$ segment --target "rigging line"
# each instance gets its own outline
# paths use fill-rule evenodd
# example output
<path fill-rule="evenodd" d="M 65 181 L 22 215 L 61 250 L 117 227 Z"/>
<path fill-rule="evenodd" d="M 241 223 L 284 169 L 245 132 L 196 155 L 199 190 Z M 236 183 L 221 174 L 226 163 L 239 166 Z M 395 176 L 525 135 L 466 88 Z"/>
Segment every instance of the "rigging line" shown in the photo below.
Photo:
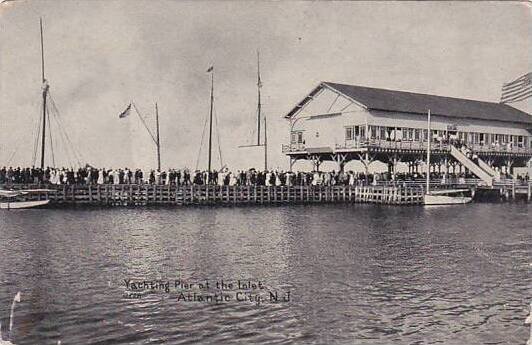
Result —
<path fill-rule="evenodd" d="M 49 125 L 48 127 L 48 131 L 49 137 L 50 147 L 52 159 L 52 167 L 55 167 L 55 157 L 53 145 L 52 132 L 51 128 L 50 113 L 49 109 L 47 109 L 46 114 Z"/>
<path fill-rule="evenodd" d="M 38 146 L 39 132 L 41 125 L 41 118 L 40 114 L 42 113 L 42 103 L 39 108 L 39 116 L 38 116 L 36 121 L 35 122 L 35 126 L 33 134 L 32 132 L 32 136 L 34 139 L 33 148 L 32 163 L 33 167 L 35 165 Z"/>
<path fill-rule="evenodd" d="M 54 118 L 59 129 L 59 135 L 60 133 L 59 139 L 61 139 L 62 140 L 65 147 L 64 152 L 66 157 L 67 163 L 72 169 L 74 166 L 73 162 L 77 160 L 76 154 L 74 149 L 74 145 L 67 139 L 66 134 L 64 129 L 59 121 L 59 119 L 58 115 L 54 112 L 52 112 Z M 70 150 L 69 152 L 69 147 L 72 151 L 72 156 Z M 52 124 L 50 120 L 50 125 Z"/>
<path fill-rule="evenodd" d="M 16 143 L 15 148 L 9 157 L 6 164 L 9 166 L 11 163 L 11 162 L 15 155 L 18 151 L 22 145 L 21 145 L 24 138 L 23 136 L 18 136 L 18 139 Z"/>
<path fill-rule="evenodd" d="M 72 150 L 73 158 L 77 162 L 80 167 L 81 165 L 80 159 L 83 160 L 82 154 L 75 147 L 69 137 L 61 118 L 60 113 L 53 98 L 52 98 L 50 93 L 48 93 L 53 112 L 52 113 L 60 130 L 60 132 L 64 137 L 65 143 L 67 144 L 66 146 Z M 71 161 L 68 162 L 72 165 Z M 66 148 L 64 152 L 67 152 Z"/>
<path fill-rule="evenodd" d="M 52 98 L 50 98 L 51 109 L 53 117 L 54 118 L 59 129 L 59 134 L 60 134 L 59 138 L 63 141 L 65 148 L 65 153 L 67 162 L 72 168 L 73 166 L 72 162 L 77 159 L 73 143 L 69 139 L 67 134 L 65 130 L 60 123 L 59 112 L 56 105 Z M 72 157 L 69 149 L 68 151 L 69 147 L 72 151 Z M 52 124 L 50 120 L 50 127 Z"/>
<path fill-rule="evenodd" d="M 11 162 L 17 152 L 20 147 L 20 146 L 16 147 L 15 149 L 7 161 L 7 166 L 10 166 L 11 164 Z"/>
<path fill-rule="evenodd" d="M 41 105 L 37 123 L 36 132 L 36 134 L 34 134 L 35 138 L 34 144 L 34 148 L 32 160 L 32 166 L 35 166 L 36 161 L 37 157 L 37 153 L 41 132 L 40 130 L 42 122 L 42 118 L 40 115 L 40 114 L 42 111 L 42 105 Z"/>
<path fill-rule="evenodd" d="M 250 137 L 250 145 L 253 145 L 255 141 L 254 140 L 254 139 L 256 135 L 257 128 L 256 127 L 254 122 L 251 126 L 253 128 L 250 131 L 251 136 Z"/>
<path fill-rule="evenodd" d="M 149 128 L 146 123 L 144 118 L 142 116 L 135 104 L 135 103 L 132 102 L 131 104 L 132 104 L 138 116 L 142 122 L 144 126 L 150 135 L 154 143 L 157 145 L 157 141 L 154 135 Z"/>
<path fill-rule="evenodd" d="M 218 122 L 218 118 L 216 108 L 215 106 L 214 108 L 215 122 L 216 126 L 216 130 L 218 145 L 219 156 L 220 162 L 220 166 L 223 167 L 223 162 L 221 149 L 220 140 L 221 140 L 220 136 L 220 132 Z"/>
<path fill-rule="evenodd" d="M 60 132 L 65 138 L 65 142 L 67 145 L 67 147 L 71 148 L 75 160 L 81 165 L 79 159 L 80 161 L 81 155 L 82 156 L 80 152 L 78 152 L 70 139 L 63 123 L 62 122 L 61 116 L 58 108 L 55 102 L 49 92 L 50 98 L 50 102 L 52 106 L 53 110 L 53 114 L 57 124 L 60 130 Z"/>
<path fill-rule="evenodd" d="M 59 129 L 59 139 L 62 140 L 65 147 L 65 153 L 67 161 L 67 162 L 70 166 L 71 164 L 70 154 L 68 150 L 69 145 L 71 148 L 73 145 L 68 143 L 62 130 L 63 130 L 59 122 L 58 116 L 58 110 L 53 99 L 50 94 L 49 101 L 50 106 L 48 109 L 49 113 L 51 111 L 53 116 Z M 49 126 L 51 129 L 52 124 L 51 120 L 50 122 L 49 120 Z M 54 167 L 55 165 L 55 157 L 54 159 Z"/>
<path fill-rule="evenodd" d="M 209 117 L 207 113 L 202 133 L 201 141 L 200 143 L 199 150 L 196 162 L 195 170 L 198 170 L 199 162 L 201 154 L 202 146 L 203 146 L 204 138 L 206 130 L 208 119 Z"/>

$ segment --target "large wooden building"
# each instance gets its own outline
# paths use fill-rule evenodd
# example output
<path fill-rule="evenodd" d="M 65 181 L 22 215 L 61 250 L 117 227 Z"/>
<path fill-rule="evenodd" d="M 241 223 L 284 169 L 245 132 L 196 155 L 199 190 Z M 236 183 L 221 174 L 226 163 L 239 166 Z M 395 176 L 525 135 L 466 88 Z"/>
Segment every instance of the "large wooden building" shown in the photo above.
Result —
<path fill-rule="evenodd" d="M 495 176 L 499 171 L 509 172 L 513 166 L 525 166 L 532 158 L 532 115 L 505 104 L 413 93 L 326 82 L 322 82 L 315 88 L 284 117 L 290 122 L 290 144 L 283 146 L 283 152 L 290 157 L 290 167 L 299 160 L 311 160 L 317 170 L 323 161 L 336 161 L 341 170 L 350 160 L 359 160 L 367 168 L 374 161 L 378 160 L 388 164 L 390 171 L 394 172 L 398 162 L 406 163 L 413 172 L 425 161 L 428 134 L 427 125 L 427 111 L 431 110 L 432 150 L 434 161 L 433 169 L 449 169 L 463 171 L 464 167 L 483 179 L 489 180 L 488 174 Z M 465 145 L 480 158 L 480 162 L 472 162 L 456 148 Z"/>

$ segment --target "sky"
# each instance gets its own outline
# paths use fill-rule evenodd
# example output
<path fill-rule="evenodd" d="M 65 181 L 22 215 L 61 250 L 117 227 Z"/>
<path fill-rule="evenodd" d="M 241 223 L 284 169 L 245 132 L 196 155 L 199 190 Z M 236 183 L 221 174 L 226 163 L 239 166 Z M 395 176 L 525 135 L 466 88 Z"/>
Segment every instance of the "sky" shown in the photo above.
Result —
<path fill-rule="evenodd" d="M 419 2 L 245 1 L 60 1 L 20 1 L 4 1 L 0 6 L 0 165 L 28 166 L 33 163 L 35 134 L 41 111 L 41 67 L 39 17 L 44 20 L 45 72 L 61 123 L 70 140 L 66 140 L 53 115 L 51 126 L 56 166 L 84 163 L 106 168 L 133 167 L 156 167 L 155 145 L 136 114 L 119 120 L 118 116 L 132 100 L 144 117 L 151 130 L 155 131 L 154 103 L 158 103 L 161 132 L 162 168 L 205 168 L 207 163 L 207 138 L 202 135 L 209 110 L 211 76 L 205 71 L 213 64 L 216 126 L 213 148 L 213 169 L 220 166 L 220 152 L 224 164 L 233 169 L 263 166 L 263 148 L 238 148 L 252 143 L 256 124 L 257 90 L 257 49 L 261 57 L 263 111 L 267 118 L 270 168 L 288 169 L 288 159 L 281 151 L 281 145 L 288 142 L 288 122 L 282 117 L 322 81 L 327 81 L 496 102 L 500 99 L 501 85 L 531 71 L 530 41 L 532 32 L 531 7 L 524 2 Z M 530 113 L 530 100 L 513 105 Z M 51 152 L 47 151 L 46 163 L 51 165 Z"/>

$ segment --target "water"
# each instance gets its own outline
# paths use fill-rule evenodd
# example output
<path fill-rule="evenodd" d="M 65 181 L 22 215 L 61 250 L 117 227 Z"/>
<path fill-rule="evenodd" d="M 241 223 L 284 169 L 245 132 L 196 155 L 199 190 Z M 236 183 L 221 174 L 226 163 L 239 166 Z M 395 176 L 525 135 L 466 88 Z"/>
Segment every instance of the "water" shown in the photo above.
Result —
<path fill-rule="evenodd" d="M 16 305 L 13 337 L 16 344 L 89 344 L 227 344 L 246 343 L 271 344 L 523 344 L 529 336 L 529 328 L 524 323 L 532 296 L 532 257 L 531 204 L 472 204 L 465 206 L 426 209 L 421 207 L 383 207 L 372 205 L 325 205 L 277 207 L 141 209 L 43 210 L 8 211 L 0 213 L 0 320 L 5 335 L 12 300 L 17 291 L 22 291 L 22 302 Z M 252 302 L 198 303 L 178 301 L 177 291 L 142 294 L 140 299 L 124 297 L 126 279 L 182 279 L 190 281 L 223 279 L 261 279 L 270 290 L 291 291 L 290 302 L 257 304 Z"/>

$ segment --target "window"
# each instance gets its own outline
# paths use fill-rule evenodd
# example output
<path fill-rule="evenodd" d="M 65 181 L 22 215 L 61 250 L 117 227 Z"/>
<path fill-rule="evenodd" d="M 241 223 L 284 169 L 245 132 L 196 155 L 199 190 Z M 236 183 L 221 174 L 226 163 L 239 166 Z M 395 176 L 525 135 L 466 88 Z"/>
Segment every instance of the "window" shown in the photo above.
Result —
<path fill-rule="evenodd" d="M 376 139 L 377 137 L 377 127 L 375 126 L 370 126 L 370 134 L 371 132 L 370 137 L 372 139 Z"/>
<path fill-rule="evenodd" d="M 354 132 L 353 131 L 353 127 L 345 127 L 345 140 L 348 141 L 353 140 L 353 136 Z"/>
<path fill-rule="evenodd" d="M 291 135 L 291 144 L 299 144 L 303 143 L 303 133 L 302 131 L 298 131 L 296 132 L 292 132 Z"/>
<path fill-rule="evenodd" d="M 413 140 L 416 141 L 420 141 L 420 129 L 414 129 L 414 136 Z"/>
<path fill-rule="evenodd" d="M 386 127 L 382 126 L 380 128 L 380 139 L 382 140 L 387 138 L 386 133 Z"/>
<path fill-rule="evenodd" d="M 499 135 L 499 141 L 501 145 L 506 144 L 506 135 Z"/>

